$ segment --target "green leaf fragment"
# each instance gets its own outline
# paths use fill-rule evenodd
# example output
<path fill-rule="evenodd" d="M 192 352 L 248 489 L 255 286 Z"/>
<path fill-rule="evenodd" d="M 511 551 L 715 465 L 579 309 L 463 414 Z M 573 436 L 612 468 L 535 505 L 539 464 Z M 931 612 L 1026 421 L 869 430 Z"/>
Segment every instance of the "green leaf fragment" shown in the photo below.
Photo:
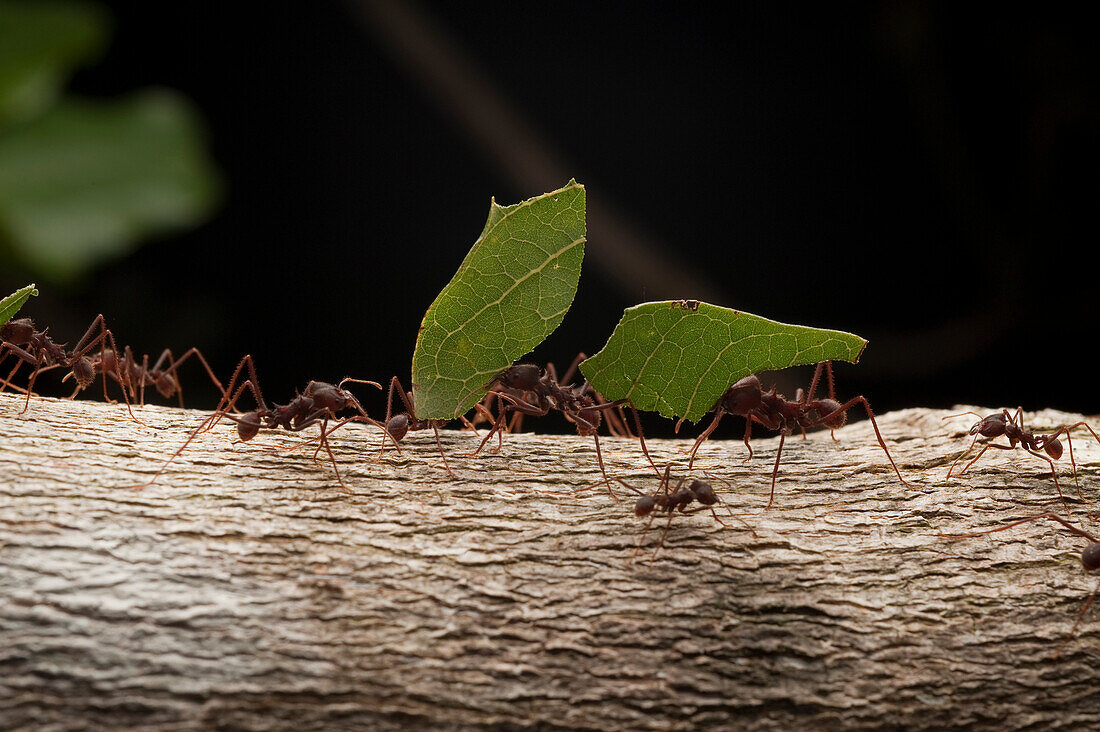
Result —
<path fill-rule="evenodd" d="M 729 386 L 749 374 L 830 360 L 856 363 L 867 341 L 850 333 L 785 324 L 743 312 L 696 301 L 649 302 L 628 308 L 603 349 L 582 363 L 580 368 L 593 387 L 609 400 L 629 399 L 640 410 L 657 412 L 666 417 L 697 421 L 710 410 Z"/>
<path fill-rule="evenodd" d="M 0 136 L 0 244 L 10 248 L 25 264 L 57 281 L 72 279 L 104 259 L 125 254 L 146 235 L 190 224 L 210 211 L 217 196 L 217 175 L 204 149 L 200 125 L 190 105 L 178 95 L 165 91 L 150 91 L 111 102 L 65 101 L 25 124 Z"/>
<path fill-rule="evenodd" d="M 572 180 L 563 188 L 507 207 L 491 202 L 487 223 L 455 275 L 430 306 L 423 319 L 412 362 L 413 399 L 418 419 L 453 419 L 471 408 L 484 395 L 486 382 L 543 341 L 559 325 L 573 301 L 579 281 L 586 233 L 584 187 Z"/>
<path fill-rule="evenodd" d="M 109 25 L 106 12 L 96 4 L 63 0 L 0 0 L 0 132 L 7 124 L 26 119 L 42 111 L 57 99 L 68 77 L 77 66 L 98 55 L 106 44 Z"/>
<path fill-rule="evenodd" d="M 32 296 L 38 296 L 38 291 L 33 283 L 20 289 L 8 296 L 0 300 L 0 327 L 8 322 L 21 308 L 26 301 Z"/>

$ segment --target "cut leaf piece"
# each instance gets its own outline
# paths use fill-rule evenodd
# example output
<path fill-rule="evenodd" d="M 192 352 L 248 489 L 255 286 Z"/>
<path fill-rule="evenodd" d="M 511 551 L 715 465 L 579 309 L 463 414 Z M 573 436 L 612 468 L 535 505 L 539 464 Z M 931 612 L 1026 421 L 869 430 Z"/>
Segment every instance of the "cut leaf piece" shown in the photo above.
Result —
<path fill-rule="evenodd" d="M 693 300 L 644 303 L 627 309 L 604 348 L 581 364 L 582 372 L 596 390 L 609 400 L 628 399 L 640 410 L 660 412 L 663 416 L 697 421 L 710 410 L 729 386 L 749 374 L 830 360 L 856 362 L 867 341 L 850 333 L 784 324 L 746 313 Z"/>
<path fill-rule="evenodd" d="M 8 296 L 0 300 L 0 327 L 6 323 L 18 312 L 29 297 L 38 295 L 38 292 L 33 283 L 20 289 Z"/>
<path fill-rule="evenodd" d="M 472 407 L 485 393 L 487 381 L 542 342 L 559 325 L 574 299 L 581 269 L 586 232 L 584 187 L 572 180 L 563 188 L 507 207 L 492 201 L 486 225 L 454 276 L 425 313 L 412 361 L 413 401 L 418 419 L 454 419 Z"/>

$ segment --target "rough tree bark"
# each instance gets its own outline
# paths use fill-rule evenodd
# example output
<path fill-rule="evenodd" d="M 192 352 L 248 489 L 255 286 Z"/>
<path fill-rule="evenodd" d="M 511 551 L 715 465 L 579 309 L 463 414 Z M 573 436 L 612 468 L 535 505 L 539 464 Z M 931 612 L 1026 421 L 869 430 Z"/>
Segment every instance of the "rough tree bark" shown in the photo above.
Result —
<path fill-rule="evenodd" d="M 1059 503 L 1046 463 L 1020 452 L 991 451 L 961 479 L 944 480 L 974 417 L 940 420 L 947 412 L 913 409 L 881 416 L 881 428 L 912 489 L 898 482 L 866 422 L 786 443 L 774 508 L 764 511 L 777 439 L 758 439 L 750 462 L 740 441 L 708 442 L 699 454 L 724 502 L 752 531 L 719 506 L 720 525 L 708 512 L 676 517 L 655 560 L 663 517 L 645 534 L 625 488 L 614 501 L 598 481 L 591 439 L 508 435 L 501 455 L 466 458 L 473 436 L 449 430 L 443 441 L 458 480 L 442 471 L 430 432 L 411 434 L 400 457 L 391 450 L 377 463 L 378 430 L 352 425 L 332 438 L 348 492 L 340 487 L 327 460 L 311 461 L 312 447 L 288 451 L 302 436 L 265 433 L 249 444 L 234 444 L 228 423 L 197 438 L 152 486 L 136 491 L 180 444 L 201 413 L 145 406 L 136 425 L 123 406 L 35 398 L 21 417 L 22 398 L 3 393 L 0 406 L 0 728 L 223 727 L 251 729 L 371 727 L 681 729 L 715 726 L 770 728 L 1088 727 L 1100 725 L 1100 694 L 1095 689 L 1100 624 L 1092 612 L 1063 647 L 1079 610 L 1096 585 L 1078 563 L 1084 541 L 1049 521 L 1033 522 L 989 536 L 953 541 L 938 535 L 977 531 L 1043 511 L 1067 512 L 1092 531 L 1063 457 L 1060 477 L 1070 505 Z M 650 491 L 658 482 L 633 442 L 604 438 L 609 471 Z M 1094 499 L 1100 446 L 1083 436 L 1073 442 L 1085 498 Z M 684 463 L 681 440 L 649 443 L 658 460 Z M 1045 411 L 1026 418 L 1037 430 L 1079 418 Z"/>

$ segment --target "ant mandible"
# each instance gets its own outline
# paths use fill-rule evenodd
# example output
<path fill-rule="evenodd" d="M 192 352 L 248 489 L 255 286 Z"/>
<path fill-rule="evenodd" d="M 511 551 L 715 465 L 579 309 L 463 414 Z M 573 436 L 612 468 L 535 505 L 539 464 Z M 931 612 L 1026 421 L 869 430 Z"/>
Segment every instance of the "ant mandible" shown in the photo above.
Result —
<path fill-rule="evenodd" d="M 1006 409 L 983 418 L 975 412 L 963 412 L 962 415 L 971 414 L 981 419 L 971 427 L 968 434 L 973 435 L 972 443 L 953 461 L 946 478 L 950 479 L 956 465 L 973 448 L 980 438 L 985 438 L 979 453 L 959 471 L 959 476 L 972 466 L 990 448 L 1013 450 L 1019 445 L 1027 452 L 1046 461 L 1051 467 L 1053 480 L 1060 499 L 1065 506 L 1065 499 L 1060 487 L 1054 462 L 1064 454 L 1059 437 L 1064 434 L 1069 448 L 1069 456 L 1078 496 L 1082 500 L 1072 448 L 1071 430 L 1081 427 L 1087 428 L 1099 444 L 1100 438 L 1090 425 L 1083 421 L 1067 426 L 1060 427 L 1049 435 L 1036 434 L 1023 426 L 1023 407 L 1018 407 L 1013 415 Z M 1001 445 L 991 441 L 1002 435 L 1008 439 L 1009 445 Z"/>
<path fill-rule="evenodd" d="M 1056 521 L 1072 532 L 1082 537 L 1090 542 L 1081 553 L 1080 559 L 1085 572 L 1090 574 L 1100 569 L 1100 539 L 1079 528 L 1060 516 L 1050 513 L 1045 513 L 1018 520 L 1000 527 L 984 531 L 957 535 L 941 535 L 945 538 L 952 539 L 969 538 L 1004 531 L 1028 522 L 1045 519 Z M 1094 602 L 1100 589 L 1099 583 L 1080 610 L 1067 638 L 1058 648 L 1054 656 L 1057 657 L 1073 637 L 1082 620 Z"/>
<path fill-rule="evenodd" d="M 772 476 L 768 508 L 773 505 L 776 481 L 785 439 L 797 428 L 804 434 L 807 429 L 825 425 L 833 432 L 846 424 L 848 410 L 858 404 L 862 405 L 871 423 L 879 443 L 900 481 L 906 486 L 916 487 L 902 476 L 885 443 L 872 410 L 866 398 L 860 394 L 841 404 L 835 397 L 834 384 L 831 362 L 826 361 L 817 364 L 808 392 L 798 389 L 794 400 L 788 400 L 773 387 L 765 393 L 757 376 L 751 375 L 740 379 L 721 396 L 713 409 L 715 415 L 708 427 L 697 438 L 690 451 L 689 471 L 692 467 L 698 447 L 714 430 L 725 413 L 746 417 L 744 442 L 749 451 L 749 459 L 753 456 L 750 441 L 753 422 L 767 429 L 779 432 L 780 440 Z M 814 398 L 823 372 L 826 376 L 829 394 L 828 398 Z"/>
<path fill-rule="evenodd" d="M 377 382 L 350 378 L 343 379 L 338 385 L 312 380 L 303 392 L 285 405 L 268 406 L 262 395 L 252 357 L 247 354 L 234 370 L 225 394 L 212 415 L 203 421 L 147 483 L 134 487 L 139 488 L 152 484 L 198 435 L 211 429 L 223 418 L 236 422 L 238 435 L 245 442 L 254 438 L 261 429 L 276 429 L 281 427 L 289 431 L 300 431 L 320 422 L 321 435 L 314 459 L 322 448 L 326 450 L 341 486 L 347 491 L 327 438 L 336 428 L 326 430 L 329 421 L 339 419 L 336 413 L 349 408 L 358 412 L 354 419 L 381 427 L 382 425 L 369 417 L 355 396 L 342 387 L 346 382 L 360 383 L 382 388 Z M 258 407 L 237 416 L 229 413 L 246 389 L 251 393 Z M 237 386 L 238 381 L 247 366 L 248 377 Z M 350 420 L 340 420 L 340 426 Z"/>

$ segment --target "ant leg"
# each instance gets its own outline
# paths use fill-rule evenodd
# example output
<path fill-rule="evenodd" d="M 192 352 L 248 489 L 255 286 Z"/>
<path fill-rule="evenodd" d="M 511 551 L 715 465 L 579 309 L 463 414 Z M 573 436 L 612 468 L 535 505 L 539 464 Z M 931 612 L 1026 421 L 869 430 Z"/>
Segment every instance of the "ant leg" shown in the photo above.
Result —
<path fill-rule="evenodd" d="M 765 510 L 769 510 L 774 502 L 774 497 L 776 480 L 780 463 L 781 455 L 785 440 L 788 433 L 786 429 L 780 431 L 780 442 L 778 447 L 776 459 L 772 474 L 771 486 L 771 490 L 768 503 Z"/>
<path fill-rule="evenodd" d="M 979 451 L 978 455 L 965 465 L 963 469 L 959 471 L 959 475 L 965 473 L 972 465 L 976 463 L 985 452 L 990 448 L 1010 450 L 1015 449 L 1012 447 L 999 445 L 991 442 L 984 444 L 982 449 Z M 975 441 L 978 439 L 975 436 Z"/>
<path fill-rule="evenodd" d="M 701 445 L 717 427 L 722 418 L 725 413 L 721 408 L 715 410 L 714 416 L 711 422 L 708 426 L 696 439 L 693 445 L 689 451 L 690 456 L 688 468 L 689 472 L 692 469 L 697 450 Z"/>
<path fill-rule="evenodd" d="M 446 470 L 451 477 L 457 479 L 456 475 L 450 467 L 445 455 L 442 444 L 438 428 L 434 422 L 431 425 L 435 436 L 435 440 Z"/>
<path fill-rule="evenodd" d="M 970 445 L 962 452 L 959 455 L 952 464 L 944 480 L 950 480 L 953 471 L 958 462 L 973 449 L 978 439 L 978 435 L 975 435 Z M 974 461 L 970 461 L 964 469 L 960 471 L 960 474 L 972 465 Z M 983 448 L 983 451 L 988 448 Z"/>
<path fill-rule="evenodd" d="M 397 440 L 389 431 L 389 427 L 390 421 L 393 415 L 393 399 L 396 388 L 402 399 L 408 403 L 405 397 L 403 388 L 397 376 L 393 376 L 390 383 L 387 398 L 387 408 L 385 418 L 382 438 L 379 455 L 374 462 L 378 462 L 383 457 L 386 443 L 386 437 L 389 437 L 398 453 L 401 454 L 401 450 Z"/>
<path fill-rule="evenodd" d="M 1065 647 L 1073 638 L 1082 620 L 1094 603 L 1100 590 L 1100 584 L 1098 584 L 1089 597 L 1079 612 L 1068 636 L 1060 645 L 1054 654 L 1054 658 L 1058 658 Z"/>
<path fill-rule="evenodd" d="M 588 358 L 584 352 L 580 352 L 574 359 L 564 374 L 563 378 L 560 381 L 555 378 L 553 379 L 559 383 L 568 382 L 575 376 L 581 362 L 582 362 Z M 549 371 L 550 364 L 548 364 L 548 369 Z"/>
<path fill-rule="evenodd" d="M 743 441 L 748 451 L 748 456 L 741 462 L 744 463 L 750 461 L 753 456 L 753 450 L 750 443 L 752 427 L 752 421 L 751 417 L 746 417 L 746 426 Z"/>
<path fill-rule="evenodd" d="M 632 404 L 627 403 L 631 410 L 641 447 L 649 463 L 659 475 L 660 471 L 655 464 L 648 450 L 645 440 L 639 414 L 637 410 Z"/>
<path fill-rule="evenodd" d="M 823 417 L 813 424 L 818 424 L 827 423 L 830 418 L 835 415 L 846 412 L 853 406 L 857 404 L 862 404 L 876 434 L 877 440 L 884 451 L 895 471 L 900 481 L 907 486 L 911 488 L 919 487 L 907 481 L 902 476 L 899 469 L 891 455 L 882 436 L 873 412 L 866 398 L 862 396 L 857 396 L 849 400 L 840 406 L 830 414 Z"/>
<path fill-rule="evenodd" d="M 179 366 L 192 356 L 196 357 L 204 368 L 212 383 L 224 397 L 226 390 L 221 383 L 199 349 L 193 346 L 179 358 L 170 362 L 169 366 L 164 369 L 167 373 L 171 374 L 176 384 L 179 391 L 180 399 L 180 406 L 183 407 L 182 390 L 179 386 L 179 382 L 176 372 Z"/>
<path fill-rule="evenodd" d="M 338 481 L 345 492 L 351 493 L 351 491 L 342 479 L 327 437 L 331 433 L 347 421 L 343 421 L 327 433 L 325 429 L 331 416 L 331 412 L 328 416 L 324 416 L 321 420 L 320 432 L 321 430 L 320 443 L 314 453 L 313 459 L 316 461 L 316 456 L 319 451 L 323 447 L 328 455 Z"/>

